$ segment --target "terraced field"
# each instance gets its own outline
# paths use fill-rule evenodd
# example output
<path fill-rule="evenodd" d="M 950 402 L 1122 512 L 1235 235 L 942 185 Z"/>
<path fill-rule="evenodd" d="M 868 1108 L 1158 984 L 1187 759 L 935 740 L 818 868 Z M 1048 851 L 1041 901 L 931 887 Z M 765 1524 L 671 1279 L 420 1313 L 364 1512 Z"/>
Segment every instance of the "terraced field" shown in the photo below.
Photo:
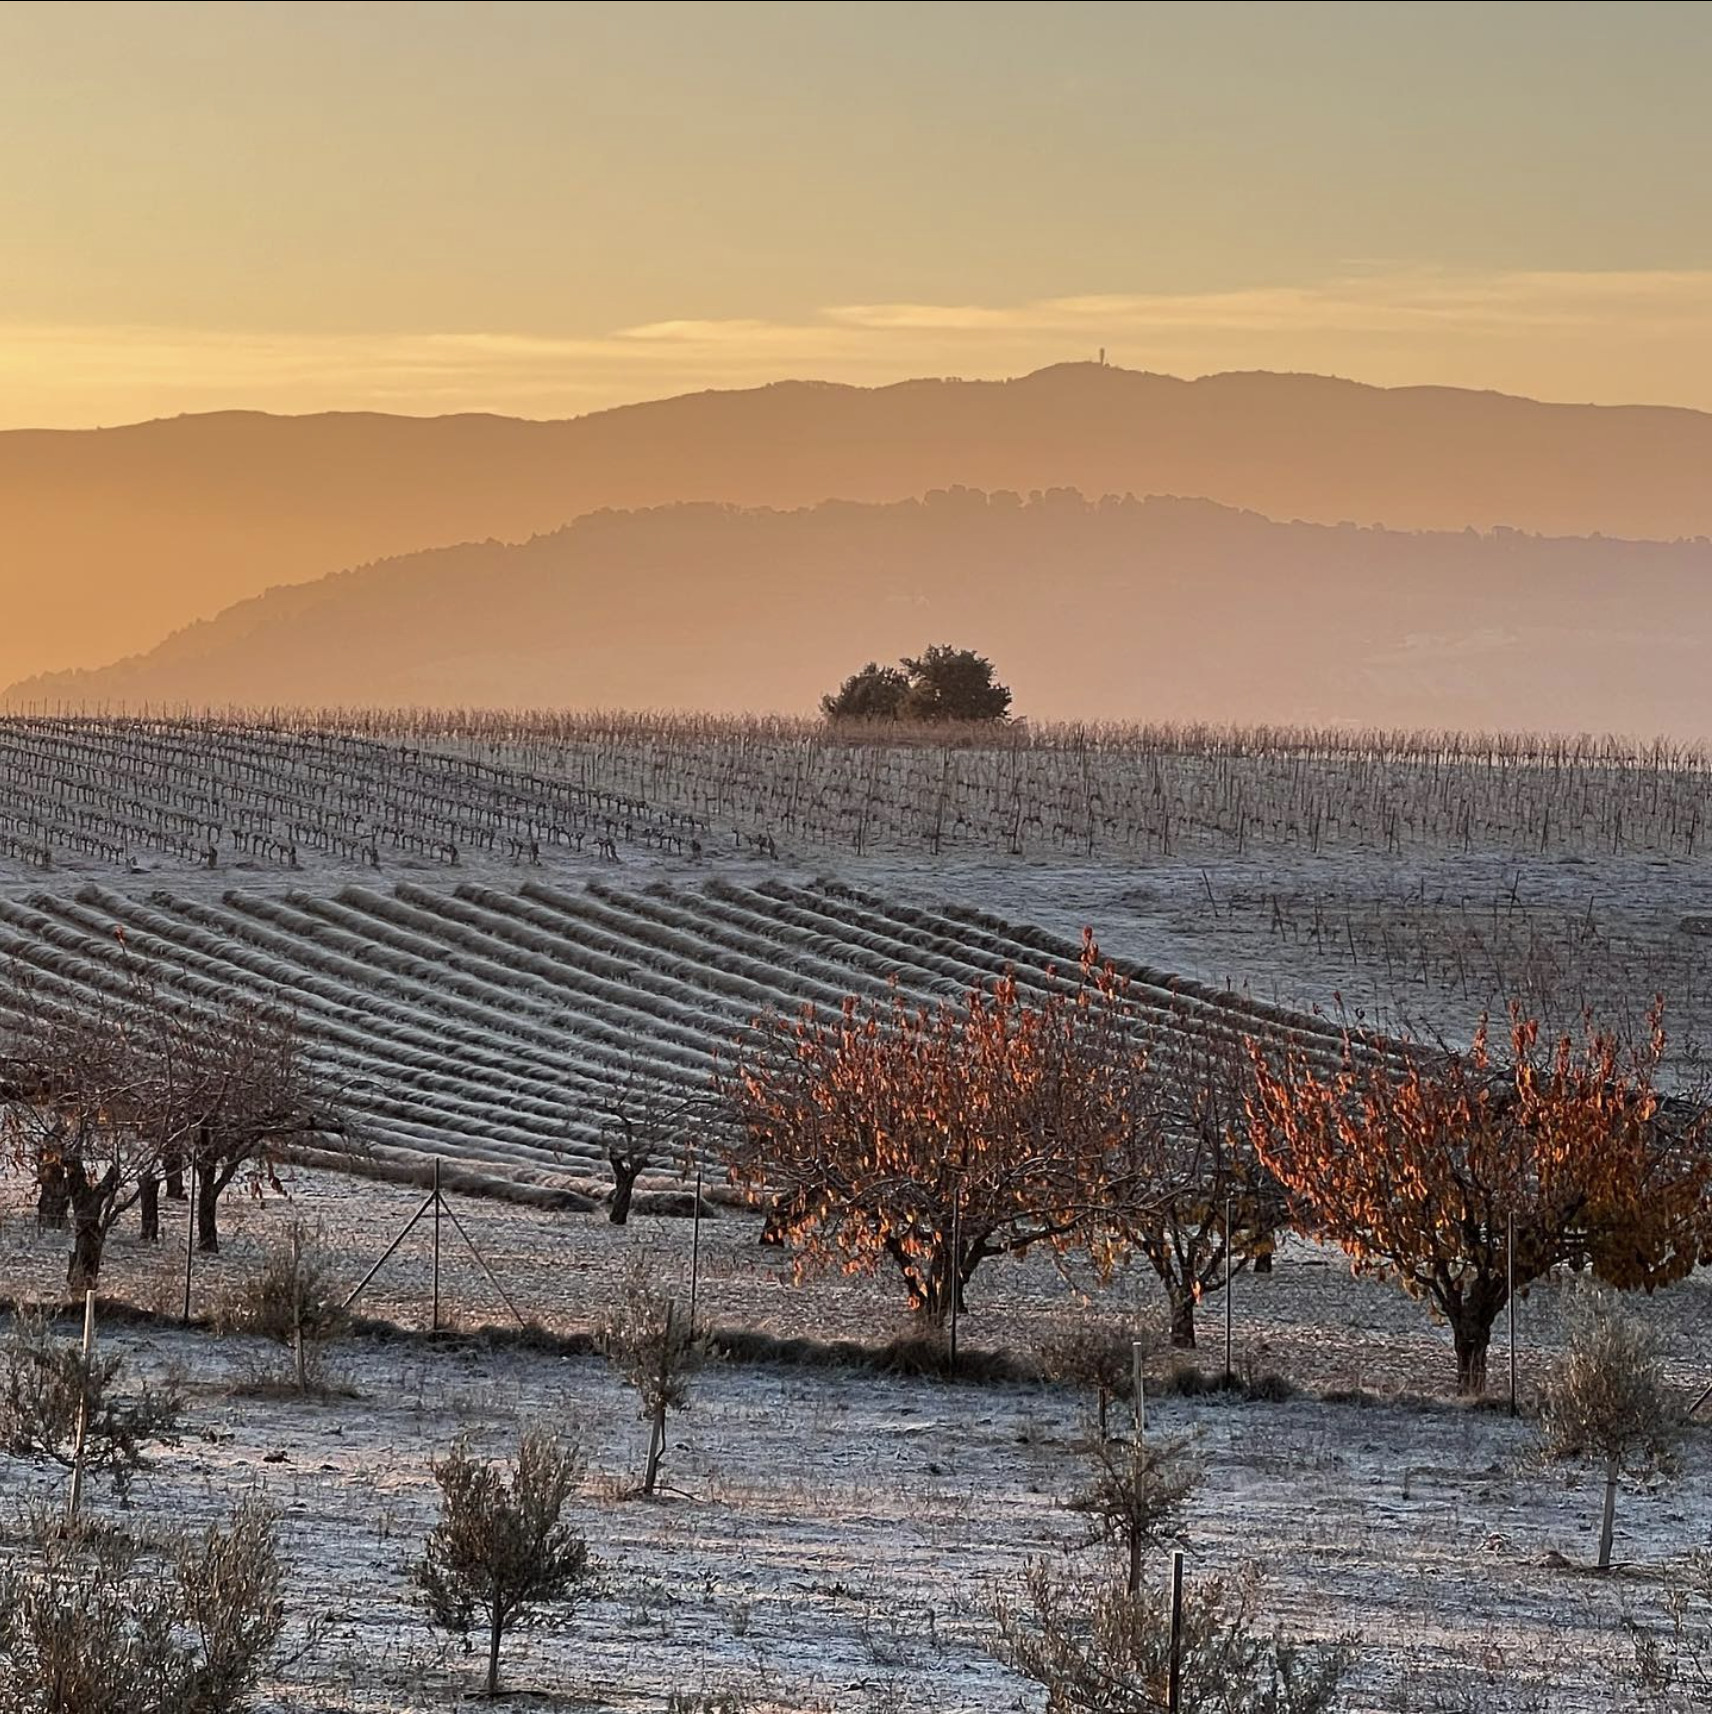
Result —
<path fill-rule="evenodd" d="M 332 894 L 231 891 L 213 901 L 164 892 L 138 897 L 92 884 L 72 895 L 0 900 L 0 955 L 31 969 L 47 992 L 65 1000 L 123 988 L 122 961 L 147 960 L 163 993 L 192 1009 L 224 990 L 293 1007 L 316 1069 L 340 1089 L 360 1132 L 364 1168 L 389 1176 L 419 1176 L 437 1156 L 449 1183 L 550 1202 L 570 1180 L 604 1169 L 601 1124 L 612 1096 L 632 1076 L 688 1094 L 705 1088 L 713 1056 L 760 1013 L 887 995 L 891 984 L 921 1001 L 953 993 L 1012 966 L 1024 985 L 1040 990 L 1076 962 L 1074 943 L 967 908 L 903 906 L 840 884 L 718 879 L 627 890 L 594 882 L 571 891 L 549 885 L 347 888 Z M 1134 965 L 1135 991 L 1166 1059 L 1189 1030 L 1268 1035 L 1331 1059 L 1341 1042 L 1333 1025 Z"/>

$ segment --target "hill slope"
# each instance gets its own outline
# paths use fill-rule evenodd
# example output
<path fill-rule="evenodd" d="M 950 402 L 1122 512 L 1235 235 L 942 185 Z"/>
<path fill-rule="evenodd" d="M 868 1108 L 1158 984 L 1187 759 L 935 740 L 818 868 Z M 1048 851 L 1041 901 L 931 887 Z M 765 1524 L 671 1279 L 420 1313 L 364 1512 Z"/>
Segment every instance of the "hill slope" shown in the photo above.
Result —
<path fill-rule="evenodd" d="M 919 381 L 875 390 L 807 383 L 689 396 L 552 423 L 477 416 L 418 419 L 356 414 L 285 418 L 234 412 L 92 431 L 0 433 L 0 513 L 9 612 L 0 639 L 0 683 L 31 672 L 100 664 L 276 583 L 308 580 L 356 563 L 462 540 L 521 539 L 595 509 L 700 499 L 794 508 L 832 497 L 888 501 L 945 486 L 1186 494 L 1257 509 L 1270 516 L 1420 529 L 1504 524 L 1549 533 L 1671 538 L 1712 532 L 1712 415 L 1672 409 L 1562 406 L 1450 389 L 1380 389 L 1308 376 L 1236 373 L 1192 382 L 1079 363 L 1008 382 Z"/>
<path fill-rule="evenodd" d="M 1061 490 L 1033 502 L 958 490 L 883 506 L 837 502 L 787 513 L 700 505 L 598 514 L 522 545 L 474 544 L 406 557 L 258 597 L 108 670 L 30 682 L 7 694 L 14 706 L 43 701 L 276 705 L 463 705 L 805 710 L 847 670 L 949 638 L 992 653 L 1030 716 L 1326 722 L 1712 735 L 1712 696 L 1697 665 L 1712 639 L 1712 545 L 1541 538 L 1510 531 L 1414 533 L 1276 522 L 1201 501 L 1090 501 Z"/>

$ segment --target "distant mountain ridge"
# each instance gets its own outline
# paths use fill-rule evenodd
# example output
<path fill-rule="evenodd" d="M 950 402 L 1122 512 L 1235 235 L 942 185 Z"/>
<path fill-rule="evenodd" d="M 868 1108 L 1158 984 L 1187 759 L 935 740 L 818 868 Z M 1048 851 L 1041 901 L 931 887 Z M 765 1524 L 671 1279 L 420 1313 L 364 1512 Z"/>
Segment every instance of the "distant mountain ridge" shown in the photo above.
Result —
<path fill-rule="evenodd" d="M 1712 545 L 1288 524 L 1200 500 L 1089 499 L 1063 489 L 1033 499 L 959 489 L 886 505 L 840 502 L 787 511 L 700 504 L 595 513 L 524 544 L 476 543 L 410 555 L 256 597 L 106 670 L 27 680 L 6 694 L 8 704 L 428 704 L 810 711 L 820 693 L 868 659 L 889 660 L 941 640 L 990 652 L 1031 717 L 1144 718 L 1602 731 L 1712 739 L 1712 690 L 1701 667 L 1712 639 Z"/>
<path fill-rule="evenodd" d="M 59 666 L 92 666 L 149 646 L 174 628 L 280 583 L 303 582 L 361 562 L 464 540 L 520 540 L 604 507 L 644 507 L 696 500 L 794 508 L 833 498 L 885 502 L 948 487 L 1200 496 L 1286 520 L 1380 522 L 1401 530 L 1509 526 L 1552 534 L 1668 539 L 1712 534 L 1712 415 L 1671 408 L 1558 405 L 1442 388 L 1383 389 L 1311 376 L 1243 372 L 1192 380 L 1072 363 L 1007 382 L 918 381 L 874 389 L 806 382 L 684 396 L 552 423 L 473 415 L 423 419 L 357 414 L 280 418 L 250 412 L 192 416 L 109 430 L 0 432 L 0 565 L 4 565 L 7 622 L 0 630 L 0 681 Z"/>

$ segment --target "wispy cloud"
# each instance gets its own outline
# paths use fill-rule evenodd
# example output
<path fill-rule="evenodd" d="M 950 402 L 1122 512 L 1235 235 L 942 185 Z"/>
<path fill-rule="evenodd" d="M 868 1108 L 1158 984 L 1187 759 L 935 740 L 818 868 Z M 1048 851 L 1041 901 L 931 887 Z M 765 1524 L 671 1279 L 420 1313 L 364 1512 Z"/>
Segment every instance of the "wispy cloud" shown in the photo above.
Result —
<path fill-rule="evenodd" d="M 681 317 L 575 337 L 508 330 L 344 334 L 238 333 L 150 327 L 0 326 L 0 394 L 8 426 L 117 422 L 182 411 L 243 406 L 289 411 L 366 408 L 429 412 L 475 408 L 554 416 L 698 387 L 750 385 L 790 376 L 873 383 L 924 375 L 1003 376 L 1107 348 L 1116 363 L 1189 375 L 1230 368 L 1320 370 L 1388 384 L 1421 382 L 1494 387 L 1555 399 L 1650 400 L 1712 407 L 1712 271 L 1451 273 L 1372 264 L 1322 282 L 1212 292 L 1080 294 L 1016 303 L 843 303 L 797 319 Z"/>

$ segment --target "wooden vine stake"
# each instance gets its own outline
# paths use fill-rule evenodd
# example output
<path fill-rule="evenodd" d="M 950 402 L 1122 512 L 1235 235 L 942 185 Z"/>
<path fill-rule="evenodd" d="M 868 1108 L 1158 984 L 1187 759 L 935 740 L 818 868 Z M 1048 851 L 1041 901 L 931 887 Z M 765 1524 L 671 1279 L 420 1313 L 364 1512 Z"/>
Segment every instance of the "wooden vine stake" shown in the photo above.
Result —
<path fill-rule="evenodd" d="M 91 1288 L 85 1294 L 80 1393 L 67 1504 L 67 1523 L 75 1523 L 81 1505 L 88 1426 L 89 1390 L 96 1340 L 96 1294 Z"/>

